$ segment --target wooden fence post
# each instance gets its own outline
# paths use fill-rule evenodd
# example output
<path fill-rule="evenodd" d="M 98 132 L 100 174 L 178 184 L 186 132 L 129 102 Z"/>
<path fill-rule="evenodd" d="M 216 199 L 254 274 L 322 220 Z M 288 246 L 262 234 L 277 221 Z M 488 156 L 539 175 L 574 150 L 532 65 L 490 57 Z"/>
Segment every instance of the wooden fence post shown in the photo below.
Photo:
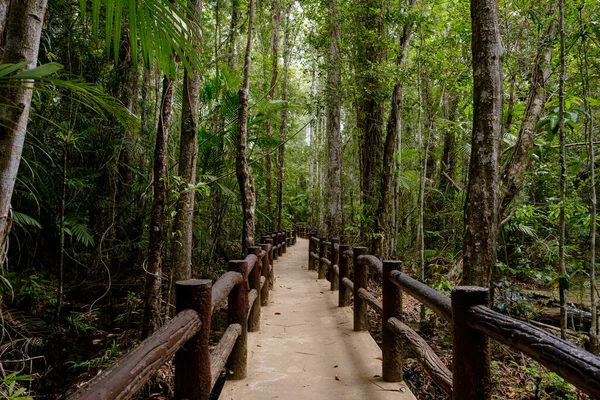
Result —
<path fill-rule="evenodd" d="M 286 253 L 287 251 L 288 241 L 287 234 L 287 230 L 283 230 L 282 232 L 283 240 L 283 253 Z"/>
<path fill-rule="evenodd" d="M 202 324 L 199 332 L 176 352 L 175 361 L 175 399 L 208 400 L 211 390 L 211 373 L 209 343 L 211 327 L 212 305 L 212 281 L 193 279 L 176 282 L 176 308 L 177 312 L 189 309 L 196 310 Z"/>
<path fill-rule="evenodd" d="M 260 244 L 261 249 L 265 251 L 265 255 L 263 258 L 261 266 L 261 274 L 265 279 L 265 283 L 261 291 L 261 306 L 267 306 L 269 298 L 270 274 L 270 253 L 269 244 Z"/>
<path fill-rule="evenodd" d="M 278 233 L 277 231 L 278 243 L 278 256 L 282 256 L 283 254 L 284 243 L 282 239 L 282 235 L 280 230 Z"/>
<path fill-rule="evenodd" d="M 248 294 L 249 290 L 248 277 L 248 263 L 244 260 L 231 260 L 228 265 L 228 270 L 241 273 L 243 278 L 243 282 L 235 287 L 230 293 L 228 297 L 228 324 L 237 323 L 241 325 L 242 331 L 227 361 L 227 369 L 229 379 L 238 380 L 244 379 L 247 375 L 247 342 L 248 320 Z"/>
<path fill-rule="evenodd" d="M 353 297 L 354 299 L 354 331 L 368 331 L 369 328 L 367 316 L 367 304 L 358 294 L 359 289 L 362 288 L 368 289 L 368 266 L 364 265 L 359 265 L 358 261 L 358 257 L 367 253 L 367 247 L 355 247 L 353 250 L 354 285 Z"/>
<path fill-rule="evenodd" d="M 297 229 L 293 229 L 291 233 L 292 237 L 292 245 L 295 245 L 297 241 Z"/>
<path fill-rule="evenodd" d="M 487 400 L 491 399 L 490 349 L 488 335 L 470 328 L 467 322 L 467 315 L 470 308 L 477 305 L 488 305 L 489 293 L 487 288 L 468 286 L 458 286 L 453 289 L 451 298 L 453 325 L 452 335 L 453 341 L 453 360 L 460 360 L 452 363 L 453 373 L 453 400 L 459 400 L 466 399 Z"/>
<path fill-rule="evenodd" d="M 393 317 L 402 320 L 402 294 L 401 289 L 392 283 L 389 278 L 392 271 L 402 271 L 402 261 L 383 261 L 383 286 L 382 290 L 383 304 L 382 329 L 382 377 L 385 382 L 398 382 L 402 381 L 403 375 L 402 371 L 403 363 L 402 343 L 400 338 L 391 331 L 387 324 L 388 320 Z"/>
<path fill-rule="evenodd" d="M 277 247 L 279 242 L 278 239 L 278 235 L 275 233 L 274 232 L 271 236 L 273 241 L 274 250 L 273 255 L 273 260 L 277 260 L 278 258 L 279 252 Z"/>
<path fill-rule="evenodd" d="M 326 274 L 325 263 L 320 259 L 327 256 L 327 248 L 325 244 L 326 239 L 322 237 L 322 238 L 319 239 L 319 259 L 318 266 L 319 264 L 318 271 L 318 279 L 324 279 L 326 278 Z"/>
<path fill-rule="evenodd" d="M 339 274 L 336 276 L 332 266 L 337 265 L 339 270 L 339 238 L 331 238 L 331 266 L 329 275 L 330 277 L 330 290 L 334 291 L 339 289 Z"/>
<path fill-rule="evenodd" d="M 350 292 L 346 286 L 342 282 L 344 278 L 349 278 L 349 263 L 348 258 L 342 254 L 346 251 L 350 249 L 349 245 L 340 245 L 339 248 L 339 307 L 345 307 L 350 305 Z"/>
<path fill-rule="evenodd" d="M 248 332 L 256 332 L 260 330 L 261 300 L 261 286 L 262 264 L 260 257 L 261 248 L 257 246 L 253 246 L 248 248 L 248 255 L 256 255 L 257 259 L 255 265 L 249 273 L 248 281 L 250 290 L 256 289 L 257 293 L 257 298 L 254 302 L 250 310 L 248 321 Z"/>
<path fill-rule="evenodd" d="M 314 270 L 315 268 L 314 260 L 311 254 L 311 253 L 315 252 L 315 248 L 314 243 L 312 239 L 312 235 L 309 235 L 309 242 L 308 261 L 308 270 Z"/>
<path fill-rule="evenodd" d="M 274 273 L 274 261 L 273 263 L 274 251 L 273 242 L 272 238 L 269 238 L 264 241 L 269 245 L 270 245 L 269 256 L 269 262 L 271 267 L 269 268 L 268 277 L 269 290 L 274 290 L 274 280 L 275 282 Z"/>

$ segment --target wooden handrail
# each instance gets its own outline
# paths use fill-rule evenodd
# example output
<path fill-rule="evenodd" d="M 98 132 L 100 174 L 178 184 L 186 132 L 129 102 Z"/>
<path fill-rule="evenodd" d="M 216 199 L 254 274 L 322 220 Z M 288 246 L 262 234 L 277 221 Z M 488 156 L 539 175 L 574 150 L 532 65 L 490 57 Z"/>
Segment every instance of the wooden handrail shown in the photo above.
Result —
<path fill-rule="evenodd" d="M 268 293 L 269 285 L 265 284 L 273 275 L 272 261 L 279 248 L 281 252 L 289 242 L 291 246 L 295 241 L 295 231 L 289 231 L 263 236 L 263 244 L 248 249 L 249 253 L 245 260 L 229 261 L 230 271 L 223 274 L 214 284 L 209 280 L 189 280 L 176 283 L 177 315 L 152 335 L 125 355 L 115 364 L 70 396 L 69 400 L 90 399 L 126 399 L 134 395 L 160 367 L 175 354 L 175 397 L 196 400 L 208 399 L 210 392 L 225 366 L 234 379 L 242 379 L 246 374 L 247 330 L 259 330 L 260 304 L 261 294 Z M 214 312 L 228 298 L 228 320 L 230 324 L 213 352 L 208 351 L 211 317 Z M 279 241 L 276 249 L 272 242 L 276 235 Z"/>
<path fill-rule="evenodd" d="M 476 306 L 469 309 L 467 313 L 467 323 L 473 328 L 484 333 L 495 340 L 512 348 L 522 352 L 559 375 L 567 381 L 584 391 L 594 398 L 600 398 L 600 358 L 568 342 L 549 333 L 538 327 L 494 311 L 484 306 Z"/>
<path fill-rule="evenodd" d="M 330 271 L 330 280 L 336 280 L 340 290 L 339 307 L 350 305 L 348 294 L 354 292 L 354 330 L 365 330 L 367 326 L 365 306 L 370 306 L 383 315 L 383 378 L 387 381 L 401 380 L 402 351 L 395 348 L 394 337 L 399 338 L 412 349 L 418 361 L 442 390 L 455 398 L 475 397 L 485 399 L 491 399 L 489 337 L 527 355 L 556 373 L 570 383 L 587 393 L 593 398 L 600 398 L 600 358 L 533 325 L 491 310 L 487 306 L 487 289 L 474 287 L 458 287 L 454 289 L 452 299 L 401 272 L 397 261 L 381 261 L 375 256 L 366 254 L 366 248 L 353 248 L 310 236 L 309 260 L 317 261 Z M 402 308 L 400 292 L 395 293 L 386 282 L 412 296 L 451 324 L 453 332 L 453 358 L 461 362 L 453 363 L 454 373 L 448 369 L 423 338 L 401 321 L 399 312 Z M 383 303 L 367 288 L 366 268 L 371 268 L 384 278 Z M 349 279 L 349 260 L 353 260 L 355 281 Z M 332 250 L 331 258 L 323 251 L 329 245 Z M 339 265 L 333 262 L 336 249 Z M 317 247 L 321 250 L 316 254 Z"/>
<path fill-rule="evenodd" d="M 187 310 L 180 313 L 165 325 L 114 364 L 107 370 L 93 379 L 68 398 L 72 400 L 126 399 L 130 397 L 146 383 L 159 367 L 171 358 L 179 348 L 196 334 L 201 328 L 200 319 L 196 311 Z"/>
<path fill-rule="evenodd" d="M 371 270 L 375 271 L 378 275 L 382 276 L 383 272 L 383 263 L 376 257 L 372 255 L 362 255 L 357 258 L 359 264 L 368 266 Z"/>
<path fill-rule="evenodd" d="M 448 322 L 452 323 L 452 316 L 451 301 L 449 297 L 445 296 L 437 291 L 399 271 L 393 271 L 389 277 L 390 281 L 395 285 L 399 287 L 431 309 Z"/>

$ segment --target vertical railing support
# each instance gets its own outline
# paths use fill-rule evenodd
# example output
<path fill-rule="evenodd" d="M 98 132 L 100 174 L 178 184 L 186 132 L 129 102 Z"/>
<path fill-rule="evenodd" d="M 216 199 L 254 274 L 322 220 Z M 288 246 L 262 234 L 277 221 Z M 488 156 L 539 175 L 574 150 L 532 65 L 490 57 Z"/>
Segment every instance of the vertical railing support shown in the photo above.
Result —
<path fill-rule="evenodd" d="M 403 374 L 402 372 L 403 362 L 402 343 L 400 338 L 389 329 L 387 322 L 390 318 L 402 319 L 402 296 L 401 289 L 392 283 L 389 278 L 392 271 L 402 271 L 402 261 L 383 261 L 383 283 L 382 294 L 383 300 L 382 333 L 382 376 L 384 381 L 389 382 L 398 382 L 402 381 Z"/>
<path fill-rule="evenodd" d="M 282 256 L 283 255 L 284 243 L 281 231 L 279 231 L 278 233 L 277 231 L 278 243 L 278 256 Z"/>
<path fill-rule="evenodd" d="M 326 277 L 326 270 L 325 263 L 320 259 L 327 256 L 327 248 L 325 244 L 326 239 L 322 237 L 322 238 L 319 239 L 319 250 L 318 271 L 318 279 L 325 279 Z"/>
<path fill-rule="evenodd" d="M 279 255 L 278 246 L 279 240 L 278 235 L 277 233 L 273 233 L 271 236 L 272 237 L 274 249 L 273 254 L 273 260 L 277 260 Z"/>
<path fill-rule="evenodd" d="M 315 265 L 314 260 L 311 254 L 311 253 L 315 252 L 315 247 L 314 242 L 312 239 L 312 235 L 309 235 L 309 245 L 308 258 L 309 256 L 308 263 L 308 270 L 313 270 L 315 269 Z"/>
<path fill-rule="evenodd" d="M 211 390 L 211 376 L 209 342 L 211 327 L 212 305 L 212 281 L 193 279 L 176 282 L 176 307 L 177 313 L 186 309 L 192 309 L 197 312 L 202 325 L 198 333 L 178 350 L 175 357 L 175 399 L 208 400 Z"/>
<path fill-rule="evenodd" d="M 297 241 L 297 229 L 293 229 L 291 235 L 292 233 L 292 245 L 295 245 Z"/>
<path fill-rule="evenodd" d="M 349 278 L 349 262 L 348 258 L 343 255 L 345 251 L 349 250 L 349 245 L 340 245 L 339 248 L 339 307 L 345 307 L 350 305 L 350 290 L 341 282 L 345 278 Z"/>
<path fill-rule="evenodd" d="M 261 248 L 257 246 L 248 247 L 248 255 L 256 255 L 257 259 L 255 265 L 249 273 L 248 281 L 250 290 L 256 289 L 258 296 L 251 308 L 248 320 L 248 332 L 256 332 L 260 330 L 260 320 L 261 310 L 260 306 L 261 302 L 261 286 L 260 288 L 262 271 L 261 272 L 262 262 L 260 258 Z"/>
<path fill-rule="evenodd" d="M 268 278 L 269 286 L 269 290 L 274 290 L 274 284 L 275 280 L 274 273 L 274 264 L 273 259 L 274 255 L 273 238 L 269 238 L 264 241 L 269 245 L 270 245 L 269 256 L 269 261 L 270 265 Z"/>
<path fill-rule="evenodd" d="M 330 288 L 333 292 L 339 289 L 339 275 L 336 275 L 333 269 L 333 265 L 337 265 L 339 271 L 339 238 L 331 238 L 331 263 L 332 267 L 329 271 L 330 283 Z"/>
<path fill-rule="evenodd" d="M 470 328 L 467 321 L 467 315 L 470 308 L 479 305 L 488 305 L 489 293 L 487 288 L 468 286 L 458 286 L 453 289 L 451 299 L 453 323 L 452 331 L 453 345 L 453 360 L 460 360 L 453 362 L 453 393 L 452 397 L 454 400 L 469 399 L 491 400 L 490 348 L 488 335 Z"/>
<path fill-rule="evenodd" d="M 270 274 L 270 245 L 266 243 L 262 243 L 264 244 L 260 244 L 261 249 L 266 252 L 262 260 L 261 271 L 261 276 L 265 278 L 265 283 L 261 291 L 261 306 L 267 306 L 269 298 Z"/>
<path fill-rule="evenodd" d="M 287 235 L 287 230 L 283 230 L 282 232 L 283 240 L 283 253 L 286 253 L 287 251 L 288 242 Z"/>
<path fill-rule="evenodd" d="M 241 273 L 243 278 L 243 282 L 235 287 L 230 293 L 228 297 L 228 324 L 237 323 L 241 325 L 242 331 L 235 344 L 227 362 L 228 379 L 239 380 L 244 379 L 247 375 L 247 342 L 248 320 L 248 294 L 249 290 L 248 277 L 248 263 L 244 260 L 231 260 L 228 265 L 228 270 Z"/>
<path fill-rule="evenodd" d="M 358 261 L 358 257 L 367 253 L 367 247 L 353 247 L 354 289 L 353 293 L 354 303 L 354 331 L 368 331 L 369 328 L 367 316 L 367 303 L 363 300 L 362 300 L 358 294 L 359 289 L 362 288 L 368 289 L 368 266 L 364 265 L 359 265 Z"/>

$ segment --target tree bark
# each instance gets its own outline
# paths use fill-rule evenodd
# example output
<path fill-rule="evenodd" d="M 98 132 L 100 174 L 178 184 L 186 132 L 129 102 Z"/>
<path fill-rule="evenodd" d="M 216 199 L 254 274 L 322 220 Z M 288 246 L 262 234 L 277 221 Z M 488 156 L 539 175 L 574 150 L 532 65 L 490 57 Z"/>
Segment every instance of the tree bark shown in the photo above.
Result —
<path fill-rule="evenodd" d="M 147 263 L 146 268 L 145 299 L 145 304 L 142 331 L 142 337 L 148 337 L 161 326 L 161 295 L 162 261 L 161 257 L 164 235 L 164 211 L 166 200 L 166 181 L 168 156 L 167 151 L 169 129 L 172 115 L 174 89 L 175 83 L 173 79 L 165 76 L 163 80 L 163 89 L 154 152 L 153 181 L 153 200 L 151 212 L 150 232 Z"/>
<path fill-rule="evenodd" d="M 281 128 L 280 141 L 281 143 L 278 150 L 278 166 L 277 189 L 276 220 L 276 230 L 278 231 L 282 230 L 283 206 L 283 188 L 284 178 L 285 156 L 285 144 L 288 126 L 288 111 L 286 107 L 282 111 L 280 130 Z M 284 48 L 283 83 L 282 101 L 286 102 L 288 101 L 289 93 L 289 78 L 290 46 L 290 39 L 289 14 L 290 6 L 288 5 L 284 11 L 285 17 Z"/>
<path fill-rule="evenodd" d="M 272 63 L 270 87 L 267 96 L 267 101 L 272 101 L 275 91 L 278 75 L 278 64 L 279 58 L 278 54 L 279 40 L 279 28 L 281 20 L 281 10 L 279 5 L 279 1 L 275 0 L 273 3 L 273 14 L 272 18 L 273 30 L 271 40 Z M 265 176 L 266 192 L 266 213 L 267 217 L 273 220 L 272 209 L 272 171 L 271 148 L 269 147 L 266 149 L 267 153 L 265 158 L 266 168 Z M 266 124 L 266 133 L 268 138 L 272 138 L 272 122 L 271 118 L 267 117 Z M 269 226 L 273 227 L 272 222 Z"/>
<path fill-rule="evenodd" d="M 559 258 L 558 262 L 559 284 L 560 318 L 561 338 L 566 339 L 567 323 L 567 314 L 566 310 L 568 277 L 566 269 L 565 258 L 566 222 L 565 207 L 565 203 L 567 195 L 567 178 L 565 124 L 564 118 L 565 114 L 565 92 L 564 88 L 566 76 L 565 59 L 565 38 L 564 15 L 564 0 L 559 0 L 559 19 L 560 41 L 560 62 L 559 85 L 559 130 L 560 152 L 560 193 L 559 216 L 559 233 L 558 246 Z"/>
<path fill-rule="evenodd" d="M 545 86 L 551 72 L 551 63 L 554 39 L 557 29 L 557 21 L 552 18 L 538 49 L 534 65 L 531 72 L 529 93 L 523 121 L 521 125 L 517 141 L 511 154 L 503 168 L 501 179 L 501 187 L 502 187 L 499 216 L 504 215 L 520 192 L 523 182 L 523 177 L 529 166 L 529 155 L 534 143 L 536 126 L 544 109 L 546 98 Z M 548 11 L 548 17 L 556 11 L 556 3 L 551 2 Z"/>
<path fill-rule="evenodd" d="M 32 97 L 32 82 L 24 82 L 20 87 L 5 89 L 0 94 L 0 267 L 6 261 L 8 246 L 8 238 L 12 221 L 11 215 L 11 200 L 16 180 L 25 138 Z M 1 61 L 2 64 L 30 61 L 21 71 L 36 67 L 42 29 L 48 0 L 22 0 L 11 2 L 4 31 L 6 39 Z"/>
<path fill-rule="evenodd" d="M 200 91 L 201 79 L 199 71 L 192 67 L 192 76 L 186 69 L 184 73 L 182 110 L 182 120 L 180 138 L 179 174 L 181 178 L 180 195 L 177 204 L 177 213 L 174 223 L 172 245 L 171 260 L 173 271 L 173 282 L 190 279 L 191 273 L 193 238 L 193 222 L 195 195 L 196 169 L 198 149 L 198 142 L 199 118 L 198 113 L 200 105 Z M 189 6 L 193 8 L 189 16 L 190 21 L 199 21 L 197 24 L 192 22 L 193 28 L 199 36 L 201 32 L 200 22 L 202 17 L 202 0 L 195 0 Z M 174 301 L 174 290 L 172 298 Z"/>
<path fill-rule="evenodd" d="M 243 216 L 242 239 L 242 251 L 254 245 L 255 215 L 256 200 L 254 186 L 247 159 L 247 127 L 248 107 L 249 85 L 251 58 L 252 35 L 254 16 L 254 0 L 250 0 L 249 5 L 248 33 L 245 54 L 243 86 L 239 91 L 239 111 L 237 131 L 237 140 L 236 173 L 240 191 Z"/>
<path fill-rule="evenodd" d="M 502 108 L 502 49 L 500 39 L 498 20 L 498 5 L 496 0 L 471 0 L 473 79 L 474 83 L 473 102 L 474 106 L 471 156 L 469 168 L 469 179 L 464 212 L 464 234 L 463 285 L 473 284 L 488 288 L 491 278 L 491 274 L 496 263 L 496 253 L 498 229 L 498 169 L 500 137 L 500 116 Z"/>
<path fill-rule="evenodd" d="M 341 180 L 342 168 L 342 140 L 340 127 L 341 93 L 340 29 L 339 8 L 336 0 L 328 0 L 328 7 L 329 24 L 328 28 L 329 44 L 326 94 L 327 104 L 327 140 L 328 174 L 327 225 L 327 235 L 331 238 L 340 238 L 343 232 L 342 219 L 342 184 Z"/>
<path fill-rule="evenodd" d="M 370 252 L 378 257 L 381 252 L 381 240 L 378 240 L 378 228 L 377 215 L 380 196 L 381 174 L 383 162 L 382 150 L 383 105 L 386 98 L 384 81 L 379 68 L 383 61 L 385 50 L 385 35 L 381 4 L 375 0 L 362 0 L 358 8 L 357 23 L 359 41 L 357 45 L 358 51 L 358 85 L 360 92 L 357 107 L 358 116 L 357 120 L 360 133 L 360 143 L 359 147 L 361 176 L 360 180 L 361 194 L 361 202 L 366 223 L 361 228 L 362 238 L 370 243 Z"/>

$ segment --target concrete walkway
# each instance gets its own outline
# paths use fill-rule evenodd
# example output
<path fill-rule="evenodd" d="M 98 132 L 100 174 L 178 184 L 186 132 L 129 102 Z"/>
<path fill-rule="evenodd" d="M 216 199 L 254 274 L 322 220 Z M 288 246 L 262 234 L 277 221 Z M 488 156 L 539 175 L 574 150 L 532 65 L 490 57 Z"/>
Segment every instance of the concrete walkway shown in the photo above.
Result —
<path fill-rule="evenodd" d="M 274 263 L 276 281 L 268 306 L 262 308 L 261 332 L 249 334 L 249 354 L 248 377 L 241 381 L 227 381 L 220 396 L 222 400 L 285 399 L 356 399 L 366 400 L 392 399 L 396 400 L 415 399 L 404 383 L 386 383 L 381 380 L 381 351 L 368 332 L 353 332 L 351 308 L 337 308 L 338 294 L 329 290 L 329 282 L 317 279 L 316 271 L 307 271 L 308 249 L 308 240 L 299 238 L 296 245 L 289 247 L 287 253 Z"/>

